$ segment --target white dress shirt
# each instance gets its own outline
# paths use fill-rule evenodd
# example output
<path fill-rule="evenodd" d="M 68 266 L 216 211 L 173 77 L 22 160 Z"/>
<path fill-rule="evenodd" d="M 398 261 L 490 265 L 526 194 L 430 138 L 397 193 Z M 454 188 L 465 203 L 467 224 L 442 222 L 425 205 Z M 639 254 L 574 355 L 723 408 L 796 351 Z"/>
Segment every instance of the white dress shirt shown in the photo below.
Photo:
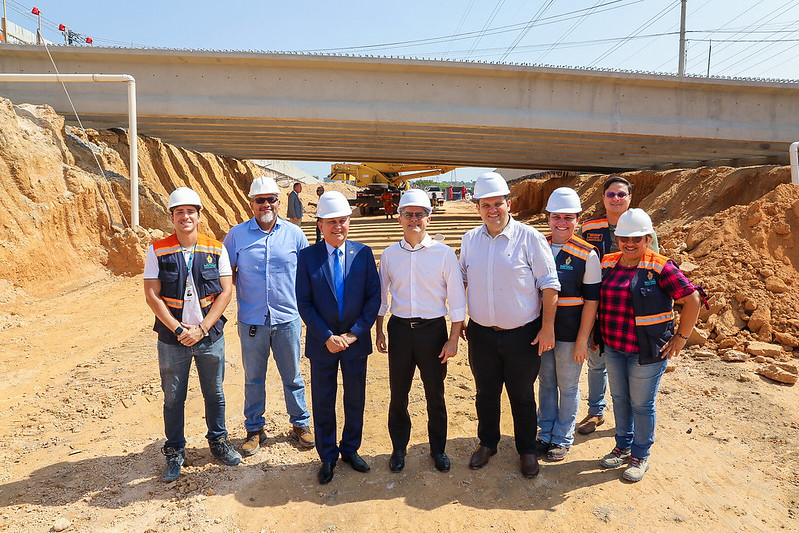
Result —
<path fill-rule="evenodd" d="M 469 316 L 480 325 L 508 329 L 520 327 L 539 318 L 541 311 L 540 290 L 548 288 L 561 290 L 551 249 L 544 236 L 533 227 L 518 222 L 511 217 L 509 223 L 496 237 L 492 238 L 484 224 L 466 233 L 462 238 L 460 262 L 463 279 L 468 283 L 467 295 Z"/>
<path fill-rule="evenodd" d="M 379 272 L 381 284 L 381 305 L 378 315 L 383 317 L 389 309 L 388 294 L 392 294 L 390 308 L 392 315 L 404 318 L 436 318 L 449 314 L 451 322 L 459 322 L 465 320 L 466 306 L 466 297 L 458 261 L 454 251 L 448 246 L 432 239 L 427 233 L 421 243 L 413 248 L 405 239 L 388 247 L 381 256 Z"/>

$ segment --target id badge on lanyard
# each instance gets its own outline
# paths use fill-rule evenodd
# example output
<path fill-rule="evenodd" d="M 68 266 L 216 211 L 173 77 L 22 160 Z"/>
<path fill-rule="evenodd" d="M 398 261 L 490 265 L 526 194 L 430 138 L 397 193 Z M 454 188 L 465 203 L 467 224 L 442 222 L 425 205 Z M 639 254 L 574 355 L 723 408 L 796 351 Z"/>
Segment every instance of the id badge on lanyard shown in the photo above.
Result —
<path fill-rule="evenodd" d="M 189 302 L 193 300 L 194 296 L 194 292 L 190 283 L 190 280 L 192 276 L 192 269 L 194 254 L 194 246 L 187 262 L 187 275 L 185 283 L 184 298 L 183 297 L 184 302 Z"/>

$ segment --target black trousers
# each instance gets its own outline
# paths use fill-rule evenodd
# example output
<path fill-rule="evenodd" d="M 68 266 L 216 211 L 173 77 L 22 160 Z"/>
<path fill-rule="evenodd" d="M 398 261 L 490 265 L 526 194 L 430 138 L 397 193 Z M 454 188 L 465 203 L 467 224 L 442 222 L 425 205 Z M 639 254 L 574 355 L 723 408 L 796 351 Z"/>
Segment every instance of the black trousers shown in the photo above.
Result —
<path fill-rule="evenodd" d="M 438 357 L 448 338 L 444 317 L 426 320 L 422 319 L 412 320 L 392 316 L 387 323 L 390 391 L 391 395 L 388 417 L 388 427 L 394 450 L 405 450 L 409 441 L 411 428 L 411 420 L 408 410 L 409 394 L 416 366 L 418 366 L 426 397 L 428 420 L 428 435 L 431 453 L 435 454 L 444 453 L 447 435 L 447 414 L 444 393 L 444 381 L 447 371 L 447 365 L 442 363 Z"/>
<path fill-rule="evenodd" d="M 534 453 L 537 428 L 536 404 L 533 384 L 539 373 L 540 361 L 537 345 L 530 345 L 541 328 L 541 317 L 516 329 L 498 331 L 491 327 L 485 327 L 470 319 L 467 328 L 469 361 L 476 384 L 476 408 L 478 419 L 478 437 L 481 445 L 496 450 L 500 437 L 500 402 L 503 384 L 507 390 L 513 418 L 516 449 L 519 454 Z"/>

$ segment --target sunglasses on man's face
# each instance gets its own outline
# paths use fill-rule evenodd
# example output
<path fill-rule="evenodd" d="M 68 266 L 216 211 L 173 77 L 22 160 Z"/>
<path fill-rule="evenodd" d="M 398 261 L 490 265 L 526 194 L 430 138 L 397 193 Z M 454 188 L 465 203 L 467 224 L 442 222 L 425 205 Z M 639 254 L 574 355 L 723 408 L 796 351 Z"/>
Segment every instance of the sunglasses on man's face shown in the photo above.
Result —
<path fill-rule="evenodd" d="M 273 204 L 277 202 L 278 198 L 274 196 L 269 196 L 267 197 L 261 197 L 253 198 L 253 202 L 260 205 L 265 203 L 266 202 L 270 203 L 268 204 Z"/>
<path fill-rule="evenodd" d="M 624 243 L 631 242 L 637 244 L 641 242 L 644 238 L 643 236 L 638 236 L 630 237 L 620 236 L 618 237 L 617 237 L 620 242 Z"/>
<path fill-rule="evenodd" d="M 617 192 L 610 191 L 605 193 L 606 198 L 611 199 L 618 197 L 619 199 L 623 199 L 627 197 L 629 193 L 623 191 Z"/>

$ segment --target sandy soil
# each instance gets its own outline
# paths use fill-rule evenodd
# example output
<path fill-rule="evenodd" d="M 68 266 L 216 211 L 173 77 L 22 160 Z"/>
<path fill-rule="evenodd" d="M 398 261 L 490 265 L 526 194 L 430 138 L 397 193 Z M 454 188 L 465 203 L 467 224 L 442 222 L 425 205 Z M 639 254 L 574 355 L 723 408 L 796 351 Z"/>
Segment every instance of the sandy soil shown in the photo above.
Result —
<path fill-rule="evenodd" d="M 448 451 L 454 465 L 448 474 L 437 473 L 427 452 L 424 395 L 418 379 L 412 390 L 411 408 L 414 424 L 406 470 L 396 475 L 387 468 L 391 448 L 386 427 L 386 408 L 389 396 L 386 357 L 376 352 L 370 358 L 363 454 L 373 470 L 361 475 L 340 462 L 333 483 L 321 487 L 315 480 L 318 462 L 315 451 L 302 451 L 291 445 L 276 368 L 270 363 L 268 377 L 267 448 L 232 469 L 213 462 L 207 449 L 199 385 L 193 376 L 186 410 L 189 465 L 178 482 L 161 483 L 163 428 L 152 314 L 144 302 L 141 277 L 115 277 L 100 269 L 84 271 L 81 281 L 55 294 L 33 296 L 10 286 L 4 287 L 0 325 L 0 366 L 4 373 L 0 393 L 0 530 L 29 531 L 373 531 L 551 530 L 556 531 L 799 531 L 799 403 L 795 387 L 781 385 L 754 374 L 756 362 L 728 363 L 715 356 L 692 356 L 688 350 L 664 379 L 660 395 L 658 428 L 649 473 L 638 485 L 620 481 L 620 472 L 599 469 L 598 459 L 613 447 L 613 416 L 592 435 L 579 437 L 563 463 L 542 463 L 541 475 L 530 481 L 519 474 L 507 402 L 503 408 L 503 437 L 498 453 L 484 469 L 472 472 L 466 465 L 476 444 L 474 389 L 464 342 L 449 367 L 447 398 L 450 417 Z M 227 424 L 237 446 L 243 439 L 243 376 L 235 324 L 235 304 L 228 309 L 226 380 Z M 351 234 L 377 236 L 388 244 L 398 235 L 396 223 L 372 217 L 358 220 Z M 307 360 L 302 361 L 304 377 L 309 378 Z"/>

